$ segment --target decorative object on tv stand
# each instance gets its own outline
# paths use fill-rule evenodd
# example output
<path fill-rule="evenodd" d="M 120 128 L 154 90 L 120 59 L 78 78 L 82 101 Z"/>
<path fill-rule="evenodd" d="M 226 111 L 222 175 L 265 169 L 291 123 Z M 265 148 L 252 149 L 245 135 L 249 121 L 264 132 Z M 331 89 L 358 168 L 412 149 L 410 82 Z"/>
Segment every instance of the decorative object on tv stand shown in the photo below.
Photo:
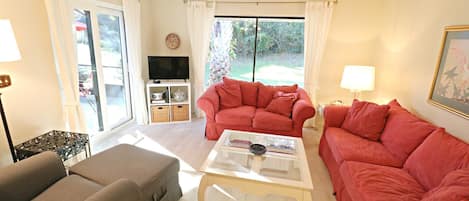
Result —
<path fill-rule="evenodd" d="M 166 46 L 170 49 L 177 49 L 180 45 L 180 39 L 178 35 L 174 33 L 171 33 L 167 35 L 165 40 L 166 44 Z"/>
<path fill-rule="evenodd" d="M 16 61 L 21 59 L 21 57 L 16 41 L 12 27 L 9 20 L 0 20 L 0 62 L 7 62 Z M 0 95 L 0 112 L 3 123 L 4 128 L 8 143 L 12 157 L 13 161 L 17 163 L 17 158 L 7 122 L 5 113 L 1 99 L 1 92 Z M 0 75 L 0 88 L 4 88 L 12 85 L 11 80 L 9 75 Z"/>
<path fill-rule="evenodd" d="M 186 98 L 185 91 L 184 93 L 181 89 L 177 89 L 173 94 L 173 99 L 177 102 L 181 102 L 185 100 Z"/>
<path fill-rule="evenodd" d="M 429 97 L 429 102 L 434 105 L 463 117 L 469 119 L 469 68 L 469 26 L 451 26 L 445 28 L 439 59 L 436 69 Z"/>
<path fill-rule="evenodd" d="M 353 98 L 360 98 L 360 91 L 373 91 L 375 83 L 375 67 L 371 66 L 348 65 L 346 65 L 343 72 L 342 79 L 340 85 L 343 88 L 349 89 L 353 94 Z"/>
<path fill-rule="evenodd" d="M 163 98 L 164 92 L 155 92 L 153 93 L 152 94 L 152 100 L 154 101 L 163 100 L 164 96 Z"/>

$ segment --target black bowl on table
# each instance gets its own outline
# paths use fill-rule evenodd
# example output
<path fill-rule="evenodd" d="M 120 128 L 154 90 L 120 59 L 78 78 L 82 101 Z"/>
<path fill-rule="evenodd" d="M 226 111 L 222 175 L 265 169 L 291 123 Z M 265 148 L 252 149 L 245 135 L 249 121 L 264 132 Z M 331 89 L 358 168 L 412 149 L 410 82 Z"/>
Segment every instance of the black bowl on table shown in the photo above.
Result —
<path fill-rule="evenodd" d="M 265 146 L 261 144 L 252 144 L 249 149 L 251 153 L 253 153 L 255 155 L 262 155 L 266 153 L 266 151 L 267 151 Z"/>

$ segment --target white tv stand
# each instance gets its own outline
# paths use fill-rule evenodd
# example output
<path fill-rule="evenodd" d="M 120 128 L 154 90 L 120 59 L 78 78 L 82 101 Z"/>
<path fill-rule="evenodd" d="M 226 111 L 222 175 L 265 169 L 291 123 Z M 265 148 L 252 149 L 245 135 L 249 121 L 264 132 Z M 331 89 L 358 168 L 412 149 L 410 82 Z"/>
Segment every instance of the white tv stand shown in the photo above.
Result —
<path fill-rule="evenodd" d="M 147 103 L 149 124 L 181 123 L 186 122 L 191 122 L 191 85 L 189 80 L 161 80 L 160 83 L 155 83 L 152 79 L 146 83 L 147 95 Z M 163 101 L 152 101 L 152 93 L 160 93 L 162 92 L 166 92 L 166 97 L 163 98 Z M 185 100 L 181 101 L 176 101 L 172 95 L 177 91 L 181 91 L 185 93 Z"/>

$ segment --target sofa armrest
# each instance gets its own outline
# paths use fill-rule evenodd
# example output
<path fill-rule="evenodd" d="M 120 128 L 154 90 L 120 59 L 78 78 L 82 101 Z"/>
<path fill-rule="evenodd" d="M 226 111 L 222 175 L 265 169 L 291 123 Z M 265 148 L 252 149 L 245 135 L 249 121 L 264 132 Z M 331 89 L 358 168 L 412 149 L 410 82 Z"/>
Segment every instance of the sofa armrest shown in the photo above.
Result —
<path fill-rule="evenodd" d="M 349 110 L 350 106 L 344 106 L 332 105 L 330 106 L 326 106 L 324 109 L 324 128 L 331 127 L 340 127 L 345 119 L 346 116 Z M 325 128 L 324 131 L 326 130 Z"/>
<path fill-rule="evenodd" d="M 297 100 L 293 106 L 292 116 L 295 126 L 299 126 L 302 127 L 305 120 L 306 120 L 313 117 L 314 116 L 316 111 L 315 110 L 311 102 L 309 97 L 304 90 L 300 89 L 299 88 L 298 94 L 299 92 L 299 100 Z"/>
<path fill-rule="evenodd" d="M 197 106 L 202 110 L 205 112 L 207 119 L 210 119 L 214 120 L 216 114 L 219 110 L 219 96 L 215 88 L 216 85 L 213 85 L 207 89 L 197 101 Z"/>
<path fill-rule="evenodd" d="M 143 199 L 142 193 L 138 185 L 134 182 L 130 180 L 126 179 L 120 179 L 116 181 L 105 187 L 91 196 L 84 201 L 142 201 Z"/>
<path fill-rule="evenodd" d="M 18 200 L 31 200 L 56 182 L 66 176 L 66 171 L 62 161 L 57 155 L 56 153 L 48 151 L 36 155 L 6 167 L 0 169 L 0 196 L 1 200 L 17 201 Z"/>

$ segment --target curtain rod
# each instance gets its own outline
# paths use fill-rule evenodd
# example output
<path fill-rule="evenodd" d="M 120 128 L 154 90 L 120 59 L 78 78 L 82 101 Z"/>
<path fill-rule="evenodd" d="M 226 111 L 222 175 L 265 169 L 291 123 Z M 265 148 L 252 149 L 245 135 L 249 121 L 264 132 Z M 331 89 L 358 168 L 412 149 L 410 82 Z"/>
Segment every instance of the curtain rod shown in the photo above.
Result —
<path fill-rule="evenodd" d="M 224 4 L 237 4 L 244 3 L 261 4 L 265 4 L 265 3 L 269 4 L 282 3 L 280 4 L 291 3 L 305 3 L 309 0 L 305 0 L 287 1 L 254 1 L 256 0 L 250 1 L 235 1 L 217 0 L 210 0 L 206 2 L 214 2 Z M 322 1 L 334 3 L 338 3 L 340 1 L 338 0 L 316 0 L 318 1 Z M 187 4 L 188 0 L 183 0 L 185 4 L 186 2 Z M 204 0 L 197 0 L 200 1 L 206 1 Z"/>

